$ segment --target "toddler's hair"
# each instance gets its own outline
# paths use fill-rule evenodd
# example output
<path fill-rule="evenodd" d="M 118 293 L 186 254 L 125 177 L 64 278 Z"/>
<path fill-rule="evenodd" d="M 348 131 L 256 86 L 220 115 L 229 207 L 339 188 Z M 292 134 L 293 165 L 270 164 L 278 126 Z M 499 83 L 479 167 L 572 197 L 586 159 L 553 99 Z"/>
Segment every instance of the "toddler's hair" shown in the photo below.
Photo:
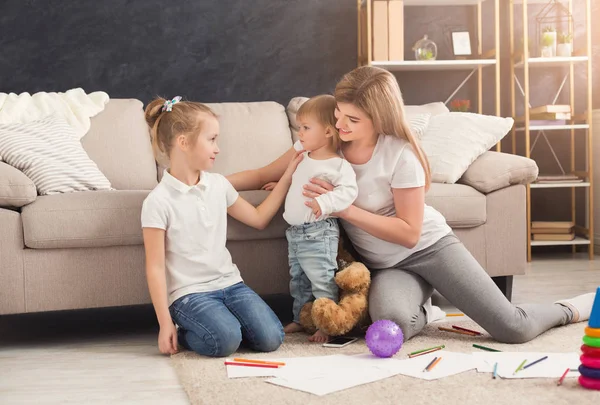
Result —
<path fill-rule="evenodd" d="M 188 101 L 180 101 L 170 105 L 170 110 L 163 111 L 166 101 L 164 98 L 158 97 L 147 105 L 145 112 L 145 119 L 151 130 L 151 137 L 154 154 L 156 159 L 164 157 L 168 158 L 172 148 L 174 139 L 180 135 L 185 135 L 193 145 L 196 141 L 197 137 L 201 130 L 205 119 L 207 115 L 216 118 L 216 114 L 207 106 L 201 103 Z"/>
<path fill-rule="evenodd" d="M 330 128 L 333 132 L 332 141 L 335 150 L 338 150 L 340 142 L 339 134 L 336 125 L 337 120 L 335 116 L 335 111 L 337 104 L 334 96 L 326 94 L 322 94 L 311 98 L 301 105 L 296 115 L 297 120 L 309 116 L 314 118 L 322 125 L 326 128 Z"/>

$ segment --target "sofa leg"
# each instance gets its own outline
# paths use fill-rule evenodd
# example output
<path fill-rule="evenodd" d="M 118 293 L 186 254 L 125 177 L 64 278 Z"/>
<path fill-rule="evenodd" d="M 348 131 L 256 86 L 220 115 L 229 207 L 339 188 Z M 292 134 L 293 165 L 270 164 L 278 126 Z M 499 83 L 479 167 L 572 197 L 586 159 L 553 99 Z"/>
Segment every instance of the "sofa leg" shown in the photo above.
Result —
<path fill-rule="evenodd" d="M 512 299 L 512 292 L 513 280 L 513 276 L 502 276 L 498 277 L 492 277 L 492 278 L 495 283 L 510 302 Z"/>

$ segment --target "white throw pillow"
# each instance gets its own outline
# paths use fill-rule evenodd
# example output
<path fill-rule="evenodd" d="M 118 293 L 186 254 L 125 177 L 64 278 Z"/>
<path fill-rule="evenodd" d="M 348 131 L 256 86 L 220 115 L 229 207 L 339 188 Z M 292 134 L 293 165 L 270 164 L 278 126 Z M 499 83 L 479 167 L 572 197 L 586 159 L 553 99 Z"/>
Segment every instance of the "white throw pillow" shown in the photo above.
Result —
<path fill-rule="evenodd" d="M 20 170 L 33 181 L 40 195 L 92 190 L 111 190 L 111 184 L 89 157 L 83 148 L 73 129 L 64 119 L 50 116 L 40 120 L 27 123 L 7 124 L 0 124 L 0 154 L 6 163 Z"/>
<path fill-rule="evenodd" d="M 477 158 L 497 143 L 510 131 L 514 122 L 513 118 L 508 118 L 470 113 L 451 112 L 431 116 L 426 131 L 420 139 L 420 144 L 429 160 L 431 168 L 432 181 L 439 183 L 455 183 Z"/>

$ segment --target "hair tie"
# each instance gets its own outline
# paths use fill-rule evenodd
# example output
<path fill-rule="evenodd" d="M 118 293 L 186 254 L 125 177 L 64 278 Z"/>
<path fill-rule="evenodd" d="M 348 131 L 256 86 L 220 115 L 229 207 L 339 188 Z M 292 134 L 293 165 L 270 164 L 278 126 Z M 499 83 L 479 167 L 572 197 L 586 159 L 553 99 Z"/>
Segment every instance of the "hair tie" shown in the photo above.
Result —
<path fill-rule="evenodd" d="M 181 101 L 182 97 L 181 96 L 177 96 L 170 100 L 165 100 L 161 111 L 165 111 L 169 112 L 172 111 L 173 105 Z"/>

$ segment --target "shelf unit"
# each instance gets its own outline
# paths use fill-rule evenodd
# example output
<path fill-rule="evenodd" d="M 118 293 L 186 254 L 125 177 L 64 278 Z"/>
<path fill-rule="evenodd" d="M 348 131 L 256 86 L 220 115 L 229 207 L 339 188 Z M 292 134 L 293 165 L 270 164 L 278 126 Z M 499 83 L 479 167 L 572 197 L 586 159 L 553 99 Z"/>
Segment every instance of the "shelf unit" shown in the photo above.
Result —
<path fill-rule="evenodd" d="M 584 181 L 578 182 L 535 183 L 526 186 L 527 214 L 527 260 L 531 261 L 532 246 L 548 246 L 571 245 L 574 253 L 577 245 L 587 245 L 590 260 L 594 259 L 593 202 L 592 122 L 592 100 L 591 31 L 591 0 L 576 0 L 585 5 L 585 40 L 584 55 L 579 54 L 571 57 L 530 57 L 529 52 L 529 4 L 534 3 L 539 5 L 540 1 L 510 0 L 509 20 L 511 64 L 510 65 L 512 82 L 511 89 L 511 104 L 512 116 L 516 118 L 516 94 L 515 87 L 519 88 L 524 100 L 524 119 L 516 123 L 512 131 L 512 153 L 516 154 L 517 134 L 524 137 L 525 149 L 525 156 L 529 158 L 538 140 L 544 139 L 550 148 L 557 163 L 564 175 L 565 171 L 556 155 L 546 132 L 553 136 L 559 136 L 566 130 L 570 135 L 570 172 L 575 174 Z M 575 113 L 575 87 L 574 68 L 580 65 L 586 66 L 587 76 L 585 101 L 586 107 L 583 114 L 572 115 L 570 120 L 563 121 L 555 125 L 551 123 L 532 124 L 530 111 L 531 89 L 530 70 L 550 68 L 559 71 L 567 71 L 552 103 L 555 104 L 568 79 L 570 113 Z M 571 219 L 575 225 L 575 239 L 570 241 L 533 241 L 531 231 L 531 189 L 568 188 L 571 192 Z M 586 196 L 586 223 L 583 227 L 576 224 L 576 192 L 577 188 L 584 188 Z M 585 136 L 586 152 L 585 169 L 576 171 L 575 142 L 576 136 Z M 520 54 L 515 53 L 515 39 L 514 35 L 515 11 L 519 7 L 523 22 L 523 40 Z M 572 15 L 575 0 L 567 0 L 562 3 L 568 8 L 568 12 Z M 517 71 L 522 71 L 523 85 L 518 81 Z M 571 19 L 569 32 L 574 33 L 574 27 Z M 532 144 L 531 137 L 532 133 L 536 134 Z"/>
<path fill-rule="evenodd" d="M 463 86 L 476 74 L 477 82 L 477 113 L 483 113 L 483 68 L 488 67 L 494 67 L 495 73 L 495 114 L 499 117 L 501 108 L 500 99 L 500 47 L 499 0 L 398 0 L 403 2 L 405 7 L 424 6 L 428 7 L 441 6 L 471 6 L 475 9 L 477 24 L 475 38 L 477 59 L 459 59 L 424 61 L 410 60 L 401 60 L 383 61 L 373 60 L 373 3 L 381 0 L 357 0 L 358 28 L 358 66 L 376 66 L 393 72 L 406 71 L 465 71 L 466 77 L 447 98 L 444 103 L 448 104 Z M 493 2 L 494 8 L 494 47 L 484 53 L 482 47 L 482 5 L 484 1 Z M 496 146 L 497 151 L 501 151 L 500 142 Z"/>

